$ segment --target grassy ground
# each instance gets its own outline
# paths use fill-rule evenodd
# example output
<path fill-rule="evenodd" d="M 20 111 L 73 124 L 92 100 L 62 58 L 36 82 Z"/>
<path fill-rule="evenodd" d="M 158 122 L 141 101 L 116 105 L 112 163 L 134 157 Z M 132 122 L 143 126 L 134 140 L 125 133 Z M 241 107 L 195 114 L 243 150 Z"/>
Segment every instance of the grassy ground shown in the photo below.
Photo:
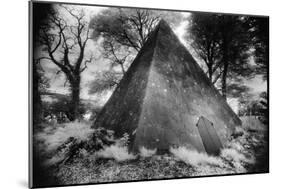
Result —
<path fill-rule="evenodd" d="M 60 146 L 71 136 L 83 140 L 87 139 L 89 132 L 89 123 L 74 123 L 51 126 L 52 125 L 44 125 L 36 133 L 34 137 L 35 143 L 34 149 L 35 153 L 35 162 L 36 168 L 34 171 L 38 173 L 36 180 L 38 186 L 74 184 L 83 183 L 96 183 L 120 181 L 145 180 L 153 179 L 174 178 L 213 175 L 243 173 L 247 173 L 268 172 L 268 131 L 265 125 L 263 125 L 256 119 L 247 117 L 242 119 L 243 123 L 243 128 L 238 131 L 239 136 L 228 143 L 222 151 L 220 156 L 214 157 L 183 148 L 175 149 L 171 149 L 171 154 L 157 155 L 152 151 L 144 151 L 144 153 L 137 155 L 129 154 L 127 150 L 123 147 L 118 147 L 114 146 L 98 152 L 92 153 L 83 150 L 70 161 L 63 161 L 65 151 L 59 151 L 55 150 Z M 244 135 L 240 136 L 241 132 Z"/>

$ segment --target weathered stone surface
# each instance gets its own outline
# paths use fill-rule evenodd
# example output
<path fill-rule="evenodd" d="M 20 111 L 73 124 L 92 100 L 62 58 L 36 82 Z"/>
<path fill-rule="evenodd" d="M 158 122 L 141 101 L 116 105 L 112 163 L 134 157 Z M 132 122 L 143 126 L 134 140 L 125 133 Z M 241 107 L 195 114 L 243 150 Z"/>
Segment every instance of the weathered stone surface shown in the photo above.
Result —
<path fill-rule="evenodd" d="M 205 117 L 201 116 L 199 119 L 197 124 L 196 125 L 198 129 L 200 135 L 206 152 L 209 154 L 215 155 L 219 155 L 220 151 L 223 147 L 221 142 L 218 136 L 215 128 L 212 122 L 211 122 L 207 119 Z"/>
<path fill-rule="evenodd" d="M 130 148 L 136 151 L 143 146 L 150 149 L 156 148 L 160 151 L 168 150 L 172 146 L 185 146 L 196 149 L 199 151 L 205 151 L 196 123 L 201 115 L 212 122 L 223 144 L 236 126 L 242 123 L 212 84 L 187 50 L 180 42 L 167 23 L 162 20 L 151 34 L 147 41 L 137 56 L 122 80 L 98 116 L 93 126 L 96 127 L 104 127 L 115 131 L 116 136 L 119 137 L 126 133 L 130 134 Z"/>

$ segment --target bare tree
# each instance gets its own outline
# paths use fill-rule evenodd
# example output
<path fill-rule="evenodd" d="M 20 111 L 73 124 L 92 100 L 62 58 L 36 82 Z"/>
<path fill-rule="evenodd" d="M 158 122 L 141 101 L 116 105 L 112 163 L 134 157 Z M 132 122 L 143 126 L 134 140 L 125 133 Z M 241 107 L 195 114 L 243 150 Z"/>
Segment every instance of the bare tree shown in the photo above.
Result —
<path fill-rule="evenodd" d="M 103 49 L 102 53 L 104 57 L 110 61 L 112 68 L 117 66 L 121 68 L 121 74 L 124 75 L 133 59 L 140 50 L 146 41 L 148 37 L 149 33 L 151 33 L 161 18 L 163 18 L 170 23 L 174 24 L 171 26 L 176 26 L 180 23 L 182 19 L 182 15 L 180 13 L 176 13 L 165 11 L 161 12 L 157 11 L 140 9 L 127 9 L 114 8 L 110 9 L 107 9 L 103 11 L 98 15 L 93 18 L 90 25 L 94 28 L 93 37 L 96 39 L 102 38 L 102 45 Z M 116 78 L 121 78 L 119 72 L 116 72 L 117 76 L 112 77 L 113 72 L 111 70 L 110 75 L 112 76 L 108 78 L 108 73 L 103 74 L 100 80 L 93 81 L 92 88 L 89 92 L 100 92 L 96 90 L 98 89 L 106 90 L 106 86 L 112 88 L 113 83 L 119 84 L 116 82 Z"/>
<path fill-rule="evenodd" d="M 102 12 L 97 16 L 92 19 L 91 23 L 91 27 L 96 28 L 94 33 L 95 37 L 103 37 L 102 47 L 103 46 L 103 57 L 109 59 L 113 66 L 120 66 L 123 74 L 126 72 L 124 64 L 128 62 L 128 58 L 135 55 L 141 48 L 147 39 L 149 33 L 153 30 L 155 26 L 158 22 L 161 17 L 154 12 L 148 10 L 136 9 L 107 9 Z"/>
<path fill-rule="evenodd" d="M 103 54 L 103 57 L 110 60 L 112 68 L 116 66 L 120 66 L 122 74 L 123 75 L 124 75 L 126 71 L 125 64 L 127 60 L 127 59 L 130 55 L 131 51 L 126 47 L 122 47 L 120 44 L 116 43 L 112 40 L 110 39 L 108 39 L 104 41 L 102 45 L 104 50 L 102 54 Z"/>
<path fill-rule="evenodd" d="M 62 16 L 57 9 L 55 13 L 48 16 L 48 25 L 40 30 L 40 35 L 39 42 L 43 45 L 46 56 L 40 57 L 41 58 L 47 59 L 58 67 L 60 71 L 64 73 L 66 77 L 68 83 L 69 81 L 71 92 L 71 121 L 79 118 L 80 93 L 81 73 L 87 69 L 87 64 L 93 61 L 93 57 L 92 55 L 85 59 L 85 48 L 90 37 L 89 23 L 86 20 L 84 11 L 78 11 L 73 9 L 69 7 L 59 7 L 69 16 L 70 20 L 68 20 L 66 15 Z"/>

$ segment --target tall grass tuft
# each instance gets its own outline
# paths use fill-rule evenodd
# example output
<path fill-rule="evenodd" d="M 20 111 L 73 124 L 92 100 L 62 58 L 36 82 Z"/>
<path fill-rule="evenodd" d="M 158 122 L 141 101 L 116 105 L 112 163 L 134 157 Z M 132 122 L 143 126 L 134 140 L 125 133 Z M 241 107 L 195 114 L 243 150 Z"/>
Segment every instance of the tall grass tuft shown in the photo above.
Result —
<path fill-rule="evenodd" d="M 149 157 L 150 157 L 156 154 L 157 149 L 148 149 L 143 146 L 139 149 L 140 155 L 142 157 L 146 157 L 144 158 Z"/>
<path fill-rule="evenodd" d="M 188 149 L 184 147 L 180 147 L 178 148 L 171 148 L 170 151 L 174 156 L 187 164 L 198 167 L 198 166 L 207 165 L 223 166 L 223 164 L 224 164 L 222 160 L 216 157 L 210 156 L 205 153 L 202 153 L 192 149 Z"/>
<path fill-rule="evenodd" d="M 111 159 L 113 159 L 119 162 L 129 160 L 135 159 L 136 157 L 136 156 L 128 152 L 128 148 L 125 146 L 120 146 L 116 144 L 109 146 L 97 152 L 96 153 L 98 157 L 106 158 Z"/>

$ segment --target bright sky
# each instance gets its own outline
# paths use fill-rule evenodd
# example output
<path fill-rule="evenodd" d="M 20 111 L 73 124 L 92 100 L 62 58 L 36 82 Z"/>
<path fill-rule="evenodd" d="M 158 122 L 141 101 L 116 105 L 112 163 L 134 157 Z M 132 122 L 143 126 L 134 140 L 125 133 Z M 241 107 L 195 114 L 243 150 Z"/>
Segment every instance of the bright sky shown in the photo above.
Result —
<path fill-rule="evenodd" d="M 103 96 L 91 95 L 88 94 L 89 84 L 95 77 L 94 73 L 98 71 L 102 71 L 108 69 L 109 64 L 107 60 L 103 59 L 100 55 L 99 46 L 97 42 L 90 40 L 87 45 L 88 53 L 93 52 L 96 58 L 93 64 L 89 64 L 87 70 L 83 72 L 82 76 L 81 91 L 81 98 L 95 100 L 99 99 L 101 104 L 105 102 L 109 98 L 111 93 L 108 93 Z M 63 74 L 56 74 L 58 69 L 55 65 L 51 63 L 46 60 L 42 65 L 46 71 L 46 75 L 50 80 L 50 91 L 67 94 L 66 93 L 70 92 L 68 90 L 64 85 L 65 79 Z M 263 81 L 261 76 L 257 76 L 250 80 L 246 80 L 245 83 L 247 86 L 251 88 L 251 93 L 257 96 L 257 94 L 267 89 L 267 83 Z M 84 10 L 89 21 L 91 17 L 97 14 L 106 7 L 84 6 L 75 6 L 75 8 Z M 184 41 L 185 30 L 188 25 L 188 21 L 184 20 L 174 31 L 179 38 L 182 43 L 189 49 L 187 44 L 185 40 Z M 229 99 L 228 101 L 236 113 L 238 109 L 238 101 L 234 99 Z M 61 11 L 62 15 L 69 17 L 65 11 Z M 186 18 L 191 14 L 186 12 L 187 13 L 183 13 Z M 201 65 L 204 64 L 201 62 L 197 62 Z"/>

